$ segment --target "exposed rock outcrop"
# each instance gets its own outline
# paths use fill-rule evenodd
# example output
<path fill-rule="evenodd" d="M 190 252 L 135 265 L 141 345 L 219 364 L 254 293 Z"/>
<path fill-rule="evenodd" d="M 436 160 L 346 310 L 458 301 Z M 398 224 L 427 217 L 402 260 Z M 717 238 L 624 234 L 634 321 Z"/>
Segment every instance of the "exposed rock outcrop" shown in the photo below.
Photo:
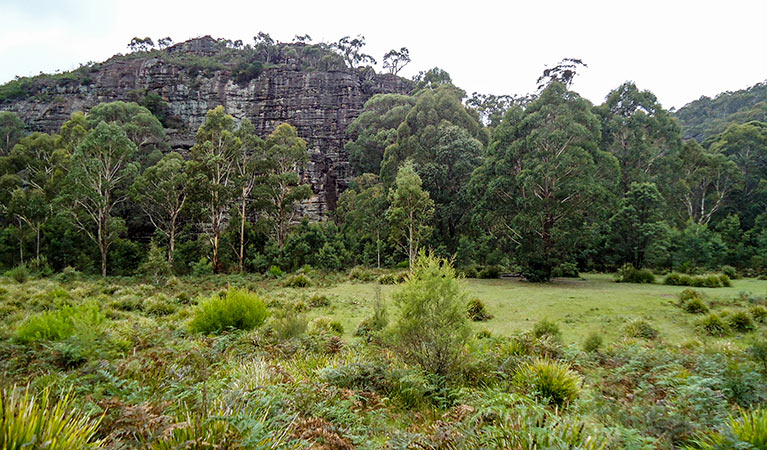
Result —
<path fill-rule="evenodd" d="M 36 78 L 26 99 L 0 105 L 0 109 L 16 111 L 32 131 L 54 132 L 77 110 L 87 111 L 98 103 L 118 100 L 134 101 L 151 92 L 158 93 L 167 104 L 169 114 L 181 125 L 178 129 L 168 129 L 171 147 L 182 152 L 193 145 L 195 132 L 204 121 L 207 110 L 222 104 L 236 119 L 250 118 L 261 137 L 270 134 L 279 123 L 286 122 L 296 127 L 300 136 L 307 141 L 311 155 L 311 162 L 304 176 L 311 182 L 315 195 L 305 206 L 305 214 L 315 220 L 321 220 L 335 205 L 338 194 L 346 188 L 350 179 L 348 156 L 344 149 L 346 127 L 361 113 L 365 101 L 377 93 L 407 93 L 412 87 L 411 82 L 393 75 L 375 73 L 370 69 L 307 70 L 296 62 L 267 67 L 254 79 L 239 83 L 232 78 L 232 69 L 223 67 L 197 67 L 177 61 L 178 56 L 209 58 L 218 52 L 235 50 L 223 48 L 220 43 L 208 36 L 181 43 L 167 49 L 159 56 L 155 53 L 139 53 L 113 58 L 93 68 L 84 79 Z M 293 44 L 300 50 L 303 44 Z"/>

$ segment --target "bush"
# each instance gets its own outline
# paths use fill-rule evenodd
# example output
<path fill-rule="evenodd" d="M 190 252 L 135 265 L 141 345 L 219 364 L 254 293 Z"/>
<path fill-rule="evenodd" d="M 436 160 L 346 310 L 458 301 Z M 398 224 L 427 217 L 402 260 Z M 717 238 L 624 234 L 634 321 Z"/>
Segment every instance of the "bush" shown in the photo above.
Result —
<path fill-rule="evenodd" d="M 700 292 L 693 289 L 685 289 L 678 294 L 678 297 L 681 305 L 692 299 L 701 299 L 702 295 Z"/>
<path fill-rule="evenodd" d="M 388 313 L 385 305 L 381 297 L 380 288 L 377 288 L 375 301 L 373 307 L 373 314 L 369 317 L 363 320 L 358 326 L 355 331 L 355 336 L 368 337 L 384 329 L 388 324 Z"/>
<path fill-rule="evenodd" d="M 569 262 L 565 262 L 555 267 L 552 271 L 552 276 L 556 277 L 571 278 L 579 278 L 579 273 L 577 264 Z"/>
<path fill-rule="evenodd" d="M 392 273 L 382 274 L 378 279 L 378 283 L 384 285 L 390 285 L 399 284 L 405 282 L 407 278 L 408 274 L 407 272 L 396 272 Z"/>
<path fill-rule="evenodd" d="M 486 308 L 484 304 L 481 299 L 474 297 L 469 300 L 467 308 L 468 314 L 470 319 L 474 321 L 485 321 L 491 319 L 493 316 L 487 312 Z"/>
<path fill-rule="evenodd" d="M 738 272 L 733 266 L 725 265 L 720 268 L 721 273 L 725 275 L 731 279 L 738 279 Z"/>
<path fill-rule="evenodd" d="M 92 303 L 87 303 L 73 307 L 64 306 L 56 310 L 46 311 L 29 317 L 19 328 L 16 333 L 16 338 L 19 342 L 26 343 L 43 340 L 50 341 L 59 341 L 71 337 L 78 331 L 85 330 L 104 323 L 105 317 L 99 310 L 98 304 Z"/>
<path fill-rule="evenodd" d="M 205 333 L 216 333 L 230 329 L 248 330 L 262 325 L 268 314 L 264 300 L 253 292 L 230 288 L 226 295 L 222 297 L 216 295 L 204 300 L 196 307 L 193 318 L 189 325 L 191 331 Z"/>
<path fill-rule="evenodd" d="M 314 334 L 321 334 L 326 333 L 333 334 L 339 336 L 343 336 L 344 329 L 342 325 L 339 321 L 330 319 L 326 317 L 318 317 L 309 322 L 308 327 L 309 331 Z"/>
<path fill-rule="evenodd" d="M 764 323 L 767 319 L 767 308 L 761 305 L 757 305 L 752 307 L 749 311 L 755 322 Z"/>
<path fill-rule="evenodd" d="M 726 322 L 716 313 L 711 313 L 700 321 L 698 324 L 699 329 L 704 333 L 710 336 L 719 337 L 728 335 L 730 331 Z"/>
<path fill-rule="evenodd" d="M 675 273 L 672 273 L 666 276 L 663 283 L 666 285 L 683 286 L 716 288 L 719 287 L 727 287 L 731 286 L 730 278 L 724 274 L 716 274 L 693 276 Z"/>
<path fill-rule="evenodd" d="M 266 274 L 268 276 L 275 279 L 281 278 L 283 274 L 283 272 L 281 268 L 275 265 L 271 265 Z"/>
<path fill-rule="evenodd" d="M 748 352 L 752 359 L 761 365 L 763 373 L 767 374 L 767 340 L 760 340 L 755 342 L 748 348 Z"/>
<path fill-rule="evenodd" d="M 283 285 L 286 287 L 297 288 L 302 288 L 311 286 L 312 284 L 311 280 L 304 274 L 296 274 L 285 281 Z"/>
<path fill-rule="evenodd" d="M 470 336 L 470 329 L 466 312 L 467 294 L 449 260 L 421 251 L 413 263 L 413 272 L 399 291 L 393 295 L 399 310 L 398 320 L 393 331 L 393 335 L 396 348 L 405 360 L 417 364 L 427 372 L 442 376 L 448 376 L 457 373 L 461 361 L 463 348 Z"/>
<path fill-rule="evenodd" d="M 594 352 L 598 352 L 601 347 L 603 343 L 603 339 L 601 335 L 596 332 L 591 332 L 586 338 L 583 344 L 583 351 L 590 353 Z"/>
<path fill-rule="evenodd" d="M 370 282 L 375 281 L 378 277 L 377 273 L 374 271 L 361 266 L 356 266 L 350 270 L 349 275 L 350 280 L 358 280 L 364 282 Z"/>
<path fill-rule="evenodd" d="M 0 448 L 10 450 L 24 449 L 69 450 L 76 449 L 80 450 L 101 448 L 101 443 L 96 438 L 100 420 L 93 420 L 86 414 L 80 412 L 73 404 L 70 391 L 58 400 L 53 399 L 48 388 L 44 389 L 40 395 L 31 394 L 29 386 L 23 390 L 13 387 L 7 390 L 3 389 L 0 408 Z"/>
<path fill-rule="evenodd" d="M 652 327 L 649 323 L 643 320 L 635 320 L 627 324 L 623 331 L 627 337 L 646 339 L 653 339 L 657 338 L 659 334 L 657 330 Z"/>
<path fill-rule="evenodd" d="M 202 276 L 209 275 L 213 274 L 213 266 L 212 262 L 208 260 L 204 257 L 201 257 L 197 263 L 192 266 L 192 275 L 197 276 Z"/>
<path fill-rule="evenodd" d="M 65 283 L 73 281 L 81 276 L 81 273 L 72 267 L 67 265 L 57 276 L 56 274 L 56 279 L 60 281 Z"/>
<path fill-rule="evenodd" d="M 25 264 L 21 264 L 5 272 L 5 276 L 12 279 L 18 283 L 24 283 L 29 280 L 30 274 L 29 270 Z"/>
<path fill-rule="evenodd" d="M 478 272 L 477 276 L 481 279 L 495 279 L 499 278 L 501 273 L 501 269 L 497 266 L 487 266 Z"/>
<path fill-rule="evenodd" d="M 722 430 L 709 430 L 701 434 L 693 442 L 695 446 L 687 448 L 696 448 L 706 450 L 718 450 L 742 448 L 764 449 L 767 448 L 767 409 L 756 408 L 750 411 L 740 409 L 740 419 L 735 419 L 731 415 Z"/>
<path fill-rule="evenodd" d="M 165 253 L 162 249 L 153 242 L 152 241 L 148 254 L 148 259 L 139 266 L 139 273 L 150 278 L 156 282 L 157 282 L 171 275 L 172 273 L 172 269 Z"/>
<path fill-rule="evenodd" d="M 655 282 L 655 275 L 648 269 L 637 269 L 631 264 L 624 264 L 619 270 L 617 274 L 617 282 L 635 283 L 644 284 L 651 284 Z"/>
<path fill-rule="evenodd" d="M 701 299 L 700 297 L 695 297 L 686 301 L 682 306 L 685 311 L 689 313 L 696 314 L 701 314 L 706 313 L 710 310 Z"/>
<path fill-rule="evenodd" d="M 719 282 L 722 287 L 731 287 L 732 285 L 730 277 L 726 274 L 720 274 L 719 277 Z"/>
<path fill-rule="evenodd" d="M 281 340 L 286 340 L 297 337 L 305 333 L 308 327 L 308 320 L 304 314 L 297 313 L 296 311 L 287 310 L 282 312 L 271 320 L 270 326 L 277 338 Z"/>
<path fill-rule="evenodd" d="M 539 339 L 545 336 L 549 336 L 557 340 L 561 339 L 561 333 L 558 325 L 554 322 L 545 318 L 535 324 L 533 328 L 533 335 Z"/>
<path fill-rule="evenodd" d="M 738 332 L 748 332 L 754 330 L 755 326 L 753 321 L 751 317 L 748 313 L 743 311 L 740 311 L 730 316 L 728 321 L 731 328 L 732 329 Z"/>
<path fill-rule="evenodd" d="M 565 407 L 579 396 L 580 377 L 570 369 L 568 365 L 547 359 L 538 359 L 532 362 L 523 364 L 514 375 L 514 382 L 537 399 L 558 407 Z"/>
<path fill-rule="evenodd" d="M 308 303 L 309 307 L 313 308 L 324 307 L 329 306 L 331 303 L 330 299 L 326 296 L 321 294 L 316 294 L 308 299 Z"/>

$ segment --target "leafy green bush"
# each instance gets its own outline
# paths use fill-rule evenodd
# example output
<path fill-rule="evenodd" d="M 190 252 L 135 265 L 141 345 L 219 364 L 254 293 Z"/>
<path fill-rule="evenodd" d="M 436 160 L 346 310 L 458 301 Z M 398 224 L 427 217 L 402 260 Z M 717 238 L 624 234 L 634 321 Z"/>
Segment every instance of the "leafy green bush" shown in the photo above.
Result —
<path fill-rule="evenodd" d="M 491 319 L 493 316 L 487 312 L 486 308 L 484 304 L 481 299 L 474 297 L 469 300 L 467 308 L 468 314 L 470 319 L 474 321 L 485 321 Z"/>
<path fill-rule="evenodd" d="M 748 349 L 748 352 L 752 359 L 761 365 L 763 373 L 767 374 L 767 340 L 758 340 L 751 345 Z"/>
<path fill-rule="evenodd" d="M 715 274 L 692 276 L 684 274 L 672 273 L 666 276 L 663 283 L 666 285 L 683 286 L 716 288 L 719 287 L 727 287 L 731 286 L 730 278 L 724 274 Z"/>
<path fill-rule="evenodd" d="M 727 276 L 731 279 L 737 279 L 739 278 L 737 270 L 733 266 L 727 265 L 725 265 L 720 268 L 721 273 Z"/>
<path fill-rule="evenodd" d="M 356 266 L 349 271 L 349 278 L 352 280 L 358 280 L 364 282 L 370 282 L 375 281 L 378 277 L 377 273 L 374 271 L 361 266 Z"/>
<path fill-rule="evenodd" d="M 583 350 L 589 353 L 598 352 L 601 347 L 603 343 L 603 339 L 601 335 L 596 332 L 591 332 L 586 338 L 583 344 Z"/>
<path fill-rule="evenodd" d="M 313 308 L 324 307 L 329 306 L 331 303 L 330 299 L 325 295 L 320 294 L 316 294 L 308 299 L 308 303 L 309 307 Z"/>
<path fill-rule="evenodd" d="M 277 279 L 282 277 L 283 273 L 282 269 L 275 265 L 271 265 L 266 275 L 272 278 Z"/>
<path fill-rule="evenodd" d="M 635 320 L 627 324 L 623 331 L 627 337 L 646 339 L 655 339 L 659 335 L 658 331 L 654 328 L 647 322 L 643 320 Z"/>
<path fill-rule="evenodd" d="M 0 414 L 0 447 L 4 450 L 40 449 L 53 450 L 80 450 L 101 448 L 101 442 L 96 439 L 100 420 L 94 420 L 74 407 L 70 391 L 58 400 L 53 399 L 48 388 L 38 395 L 33 394 L 28 387 L 23 390 L 11 386 L 7 391 L 4 387 L 1 397 Z"/>
<path fill-rule="evenodd" d="M 143 262 L 139 267 L 139 273 L 150 278 L 156 282 L 165 278 L 172 274 L 172 268 L 165 253 L 156 243 L 152 242 L 148 254 L 147 261 Z"/>
<path fill-rule="evenodd" d="M 305 333 L 308 327 L 309 322 L 305 315 L 291 310 L 285 310 L 273 317 L 269 325 L 271 329 L 279 340 L 286 340 L 298 337 Z"/>
<path fill-rule="evenodd" d="M 625 264 L 618 270 L 616 282 L 647 284 L 651 284 L 655 282 L 655 275 L 648 269 L 637 269 L 631 264 Z"/>
<path fill-rule="evenodd" d="M 253 292 L 230 288 L 224 297 L 215 295 L 200 302 L 194 312 L 194 316 L 189 325 L 190 331 L 205 333 L 216 333 L 230 329 L 248 330 L 260 326 L 265 320 L 268 314 L 264 300 Z"/>
<path fill-rule="evenodd" d="M 312 281 L 304 274 L 296 274 L 286 280 L 283 284 L 285 287 L 300 288 L 308 287 L 312 285 Z"/>
<path fill-rule="evenodd" d="M 515 383 L 537 399 L 559 407 L 565 407 L 579 396 L 580 377 L 570 369 L 568 365 L 548 359 L 538 359 L 521 365 L 514 377 Z"/>
<path fill-rule="evenodd" d="M 740 332 L 748 332 L 754 330 L 755 326 L 753 321 L 751 317 L 748 313 L 743 311 L 739 311 L 729 316 L 728 321 L 731 329 Z"/>
<path fill-rule="evenodd" d="M 387 273 L 382 275 L 378 278 L 378 283 L 384 285 L 390 285 L 399 284 L 405 282 L 407 278 L 408 274 L 407 272 L 395 272 L 391 273 Z"/>
<path fill-rule="evenodd" d="M 533 328 L 533 335 L 539 339 L 545 336 L 549 336 L 557 340 L 561 339 L 561 332 L 558 325 L 554 322 L 544 318 L 535 324 Z"/>
<path fill-rule="evenodd" d="M 730 417 L 721 430 L 709 430 L 701 434 L 693 441 L 693 445 L 686 447 L 690 449 L 713 450 L 740 449 L 767 449 L 767 409 L 758 408 L 748 411 L 740 408 L 740 418 Z"/>
<path fill-rule="evenodd" d="M 211 261 L 204 257 L 201 257 L 197 263 L 192 266 L 192 274 L 195 276 L 200 276 L 211 275 L 213 272 L 213 265 Z"/>
<path fill-rule="evenodd" d="M 725 321 L 721 317 L 721 316 L 715 313 L 711 313 L 697 323 L 698 328 L 704 333 L 710 336 L 720 337 L 728 335 L 730 331 L 729 327 Z"/>
<path fill-rule="evenodd" d="M 702 294 L 698 291 L 688 288 L 681 291 L 678 295 L 679 300 L 681 305 L 689 300 L 694 299 L 702 299 Z"/>
<path fill-rule="evenodd" d="M 161 294 L 152 298 L 148 299 L 144 305 L 144 312 L 150 315 L 157 316 L 164 316 L 172 314 L 178 311 L 179 307 L 178 305 Z"/>
<path fill-rule="evenodd" d="M 467 294 L 449 260 L 421 251 L 413 263 L 413 272 L 393 297 L 399 309 L 398 320 L 393 331 L 395 346 L 405 360 L 417 364 L 427 372 L 442 376 L 448 376 L 457 372 L 461 361 L 463 348 L 470 335 L 470 329 L 466 312 Z"/>
<path fill-rule="evenodd" d="M 477 276 L 481 279 L 495 279 L 499 278 L 501 273 L 501 269 L 497 266 L 492 266 L 492 265 L 484 268 L 478 272 Z"/>
<path fill-rule="evenodd" d="M 682 307 L 686 312 L 694 314 L 701 314 L 706 313 L 710 310 L 705 304 L 700 297 L 695 297 L 683 303 Z"/>
<path fill-rule="evenodd" d="M 80 329 L 92 328 L 105 322 L 105 317 L 100 311 L 96 303 L 90 302 L 75 306 L 63 306 L 56 310 L 51 310 L 36 314 L 28 318 L 25 322 L 21 324 L 16 333 L 16 338 L 19 342 L 26 343 L 43 340 L 52 341 L 59 341 L 71 337 Z"/>
<path fill-rule="evenodd" d="M 751 307 L 749 311 L 754 320 L 759 323 L 764 323 L 767 318 L 767 310 L 764 306 L 758 305 L 754 305 L 756 306 Z"/>
<path fill-rule="evenodd" d="M 338 336 L 342 336 L 344 331 L 343 325 L 339 321 L 330 319 L 326 317 L 318 317 L 310 321 L 308 325 L 309 332 L 315 334 L 330 333 Z"/>
<path fill-rule="evenodd" d="M 570 262 L 565 262 L 555 267 L 552 271 L 552 276 L 556 277 L 569 278 L 579 278 L 579 273 L 577 264 Z"/>
<path fill-rule="evenodd" d="M 24 283 L 29 280 L 30 275 L 30 271 L 25 264 L 21 264 L 5 272 L 5 276 L 12 279 L 18 283 Z"/>

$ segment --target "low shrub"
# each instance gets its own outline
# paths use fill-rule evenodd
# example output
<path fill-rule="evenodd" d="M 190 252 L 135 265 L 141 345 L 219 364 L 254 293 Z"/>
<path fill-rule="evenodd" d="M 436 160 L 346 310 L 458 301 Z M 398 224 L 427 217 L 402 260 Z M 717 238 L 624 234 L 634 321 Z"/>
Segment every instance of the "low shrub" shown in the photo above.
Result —
<path fill-rule="evenodd" d="M 749 311 L 754 320 L 759 323 L 764 323 L 767 319 L 767 310 L 764 306 L 758 305 L 754 305 L 756 306 L 751 307 Z"/>
<path fill-rule="evenodd" d="M 265 275 L 272 278 L 277 279 L 282 277 L 283 276 L 283 272 L 281 268 L 275 265 L 270 266 L 270 267 Z"/>
<path fill-rule="evenodd" d="M 672 273 L 666 276 L 663 283 L 667 285 L 681 286 L 700 287 L 714 288 L 731 286 L 731 279 L 725 274 L 715 274 L 691 276 L 684 274 Z"/>
<path fill-rule="evenodd" d="M 645 284 L 651 284 L 655 282 L 655 275 L 648 269 L 637 269 L 631 264 L 624 264 L 619 270 L 617 274 L 617 282 Z"/>
<path fill-rule="evenodd" d="M 24 449 L 66 450 L 79 449 L 92 449 L 101 448 L 101 442 L 97 440 L 96 436 L 101 420 L 94 420 L 87 414 L 80 412 L 73 404 L 70 391 L 57 400 L 52 397 L 49 389 L 44 389 L 38 396 L 31 392 L 29 387 L 23 390 L 15 387 L 2 390 L 0 410 L 0 422 L 3 426 L 0 430 L 0 448 L 9 450 Z"/>
<path fill-rule="evenodd" d="M 326 296 L 321 294 L 316 294 L 308 299 L 308 303 L 309 307 L 313 308 L 324 307 L 329 306 L 331 303 L 330 299 Z"/>
<path fill-rule="evenodd" d="M 326 333 L 333 334 L 338 336 L 342 336 L 344 332 L 343 326 L 340 322 L 336 320 L 332 320 L 327 317 L 318 317 L 309 322 L 308 327 L 309 332 L 315 334 L 321 334 Z"/>
<path fill-rule="evenodd" d="M 477 278 L 478 276 L 478 272 L 476 267 L 474 266 L 469 266 L 464 268 L 460 271 L 463 277 L 466 278 Z"/>
<path fill-rule="evenodd" d="M 683 303 L 682 307 L 686 312 L 694 314 L 701 314 L 706 313 L 710 310 L 705 304 L 700 297 L 695 297 L 690 299 Z"/>
<path fill-rule="evenodd" d="M 711 429 L 699 435 L 693 442 L 693 446 L 686 447 L 692 449 L 710 450 L 747 448 L 756 449 L 762 449 L 767 448 L 767 409 L 757 408 L 750 411 L 740 408 L 740 418 L 737 419 L 731 416 L 721 429 L 717 430 Z"/>
<path fill-rule="evenodd" d="M 65 283 L 73 281 L 80 277 L 81 273 L 72 267 L 67 265 L 60 273 L 55 276 L 57 280 Z"/>
<path fill-rule="evenodd" d="M 579 385 L 581 381 L 579 376 L 571 370 L 567 364 L 562 363 L 548 359 L 538 359 L 520 366 L 514 376 L 514 383 L 538 400 L 561 408 L 566 406 L 578 397 L 580 390 Z"/>
<path fill-rule="evenodd" d="M 552 277 L 573 278 L 579 278 L 579 273 L 577 264 L 570 262 L 565 262 L 555 267 L 552 271 Z"/>
<path fill-rule="evenodd" d="M 277 315 L 274 316 L 270 322 L 270 327 L 276 337 L 280 340 L 286 340 L 300 336 L 305 333 L 308 327 L 308 320 L 304 314 L 300 314 L 295 311 L 286 310 Z"/>
<path fill-rule="evenodd" d="M 738 279 L 739 277 L 737 270 L 732 266 L 729 265 L 725 265 L 721 267 L 720 272 L 725 275 L 729 277 L 731 279 Z"/>
<path fill-rule="evenodd" d="M 204 257 L 201 257 L 199 261 L 192 265 L 192 275 L 197 276 L 204 276 L 213 274 L 213 265 L 211 261 Z"/>
<path fill-rule="evenodd" d="M 716 337 L 720 337 L 728 335 L 730 331 L 729 327 L 725 321 L 723 320 L 721 316 L 715 313 L 711 313 L 697 323 L 698 328 L 705 334 Z"/>
<path fill-rule="evenodd" d="M 729 316 L 728 321 L 731 329 L 740 332 L 747 332 L 755 330 L 755 326 L 751 316 L 747 312 L 739 311 Z"/>
<path fill-rule="evenodd" d="M 493 316 L 487 312 L 486 308 L 484 304 L 481 299 L 474 297 L 469 300 L 467 308 L 467 311 L 470 319 L 474 321 L 485 321 L 491 319 Z"/>
<path fill-rule="evenodd" d="M 352 280 L 356 280 L 364 282 L 370 282 L 375 281 L 378 277 L 377 273 L 374 271 L 361 266 L 356 266 L 349 271 L 349 278 Z"/>
<path fill-rule="evenodd" d="M 194 312 L 194 316 L 189 325 L 190 331 L 205 333 L 216 333 L 230 329 L 237 329 L 248 330 L 262 325 L 268 314 L 264 300 L 253 292 L 245 290 L 238 290 L 231 288 L 223 297 L 215 295 L 200 302 Z"/>
<path fill-rule="evenodd" d="M 29 280 L 30 274 L 29 270 L 25 264 L 21 264 L 5 272 L 5 276 L 12 279 L 18 283 L 24 283 Z"/>
<path fill-rule="evenodd" d="M 63 306 L 56 310 L 51 310 L 36 314 L 28 318 L 25 322 L 21 324 L 16 333 L 16 338 L 19 342 L 26 343 L 43 340 L 48 341 L 59 341 L 71 337 L 80 329 L 84 330 L 104 323 L 106 319 L 96 303 L 91 302 L 75 306 Z"/>
<path fill-rule="evenodd" d="M 659 334 L 657 330 L 654 328 L 647 322 L 643 320 L 635 320 L 627 324 L 623 331 L 627 337 L 635 338 L 648 339 L 653 339 L 657 338 Z"/>
<path fill-rule="evenodd" d="M 764 374 L 767 374 L 767 340 L 762 339 L 754 342 L 748 349 L 748 353 L 751 358 L 756 362 L 761 365 L 762 370 Z"/>
<path fill-rule="evenodd" d="M 303 288 L 311 286 L 312 282 L 309 277 L 304 274 L 296 274 L 286 280 L 283 285 L 286 287 L 297 288 Z"/>
<path fill-rule="evenodd" d="M 698 291 L 688 288 L 681 291 L 678 295 L 679 300 L 680 304 L 684 304 L 689 300 L 699 298 L 697 299 L 702 299 L 702 294 Z"/>
<path fill-rule="evenodd" d="M 561 339 L 561 333 L 558 325 L 554 322 L 545 318 L 535 324 L 533 328 L 533 335 L 539 339 L 548 336 L 557 340 Z"/>
<path fill-rule="evenodd" d="M 597 332 L 593 332 L 588 335 L 584 341 L 583 346 L 583 350 L 589 353 L 598 352 L 601 347 L 603 343 L 603 339 L 601 335 Z"/>
<path fill-rule="evenodd" d="M 172 314 L 178 311 L 179 307 L 176 303 L 173 302 L 163 295 L 159 295 L 148 300 L 144 306 L 144 312 L 153 316 L 164 316 Z"/>
<path fill-rule="evenodd" d="M 487 266 L 478 272 L 477 277 L 481 279 L 495 279 L 499 278 L 501 273 L 501 269 L 497 266 Z"/>
<path fill-rule="evenodd" d="M 403 283 L 407 279 L 408 273 L 406 272 L 394 272 L 392 273 L 388 273 L 381 275 L 378 279 L 378 283 L 384 285 L 391 285 Z"/>

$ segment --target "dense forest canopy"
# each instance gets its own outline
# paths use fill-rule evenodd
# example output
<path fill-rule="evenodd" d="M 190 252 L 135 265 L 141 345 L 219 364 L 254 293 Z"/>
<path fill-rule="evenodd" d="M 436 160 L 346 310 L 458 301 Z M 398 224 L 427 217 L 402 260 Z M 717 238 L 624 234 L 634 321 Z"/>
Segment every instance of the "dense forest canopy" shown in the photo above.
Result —
<path fill-rule="evenodd" d="M 0 264 L 7 268 L 26 263 L 40 270 L 61 270 L 68 266 L 108 274 L 132 274 L 158 265 L 151 257 L 164 252 L 165 270 L 179 274 L 198 272 L 264 271 L 273 266 L 292 271 L 307 264 L 331 271 L 362 264 L 392 266 L 413 258 L 419 248 L 433 248 L 439 255 L 454 256 L 459 267 L 492 266 L 542 282 L 569 270 L 613 270 L 627 264 L 664 270 L 706 270 L 728 265 L 755 272 L 767 271 L 767 126 L 763 114 L 767 85 L 698 100 L 673 113 L 664 109 L 653 94 L 629 82 L 615 88 L 600 105 L 594 105 L 570 89 L 582 61 L 568 58 L 543 72 L 538 91 L 524 96 L 465 94 L 440 67 L 418 73 L 409 95 L 381 94 L 373 96 L 347 130 L 346 151 L 355 180 L 323 223 L 301 221 L 301 204 L 313 195 L 301 172 L 308 159 L 306 143 L 289 123 L 279 125 L 267 136 L 258 136 L 249 121 L 236 119 L 222 106 L 210 110 L 189 154 L 170 153 L 165 132 L 169 120 L 160 97 L 142 103 L 110 102 L 73 115 L 55 134 L 29 133 L 22 119 L 12 112 L 0 112 L 0 203 L 4 212 L 0 237 Z M 345 37 L 334 43 L 311 44 L 310 36 L 297 36 L 293 43 L 281 43 L 260 32 L 251 45 L 220 39 L 211 44 L 224 50 L 190 63 L 201 70 L 226 68 L 238 83 L 257 77 L 265 65 L 298 64 L 302 70 L 366 69 L 376 60 L 364 52 L 365 37 Z M 171 39 L 134 38 L 127 58 L 151 53 L 163 58 L 177 58 Z M 395 75 L 410 59 L 406 47 L 385 54 L 386 70 Z M 22 78 L 0 88 L 0 101 L 12 101 L 28 94 Z M 87 69 L 64 75 L 85 82 Z"/>

